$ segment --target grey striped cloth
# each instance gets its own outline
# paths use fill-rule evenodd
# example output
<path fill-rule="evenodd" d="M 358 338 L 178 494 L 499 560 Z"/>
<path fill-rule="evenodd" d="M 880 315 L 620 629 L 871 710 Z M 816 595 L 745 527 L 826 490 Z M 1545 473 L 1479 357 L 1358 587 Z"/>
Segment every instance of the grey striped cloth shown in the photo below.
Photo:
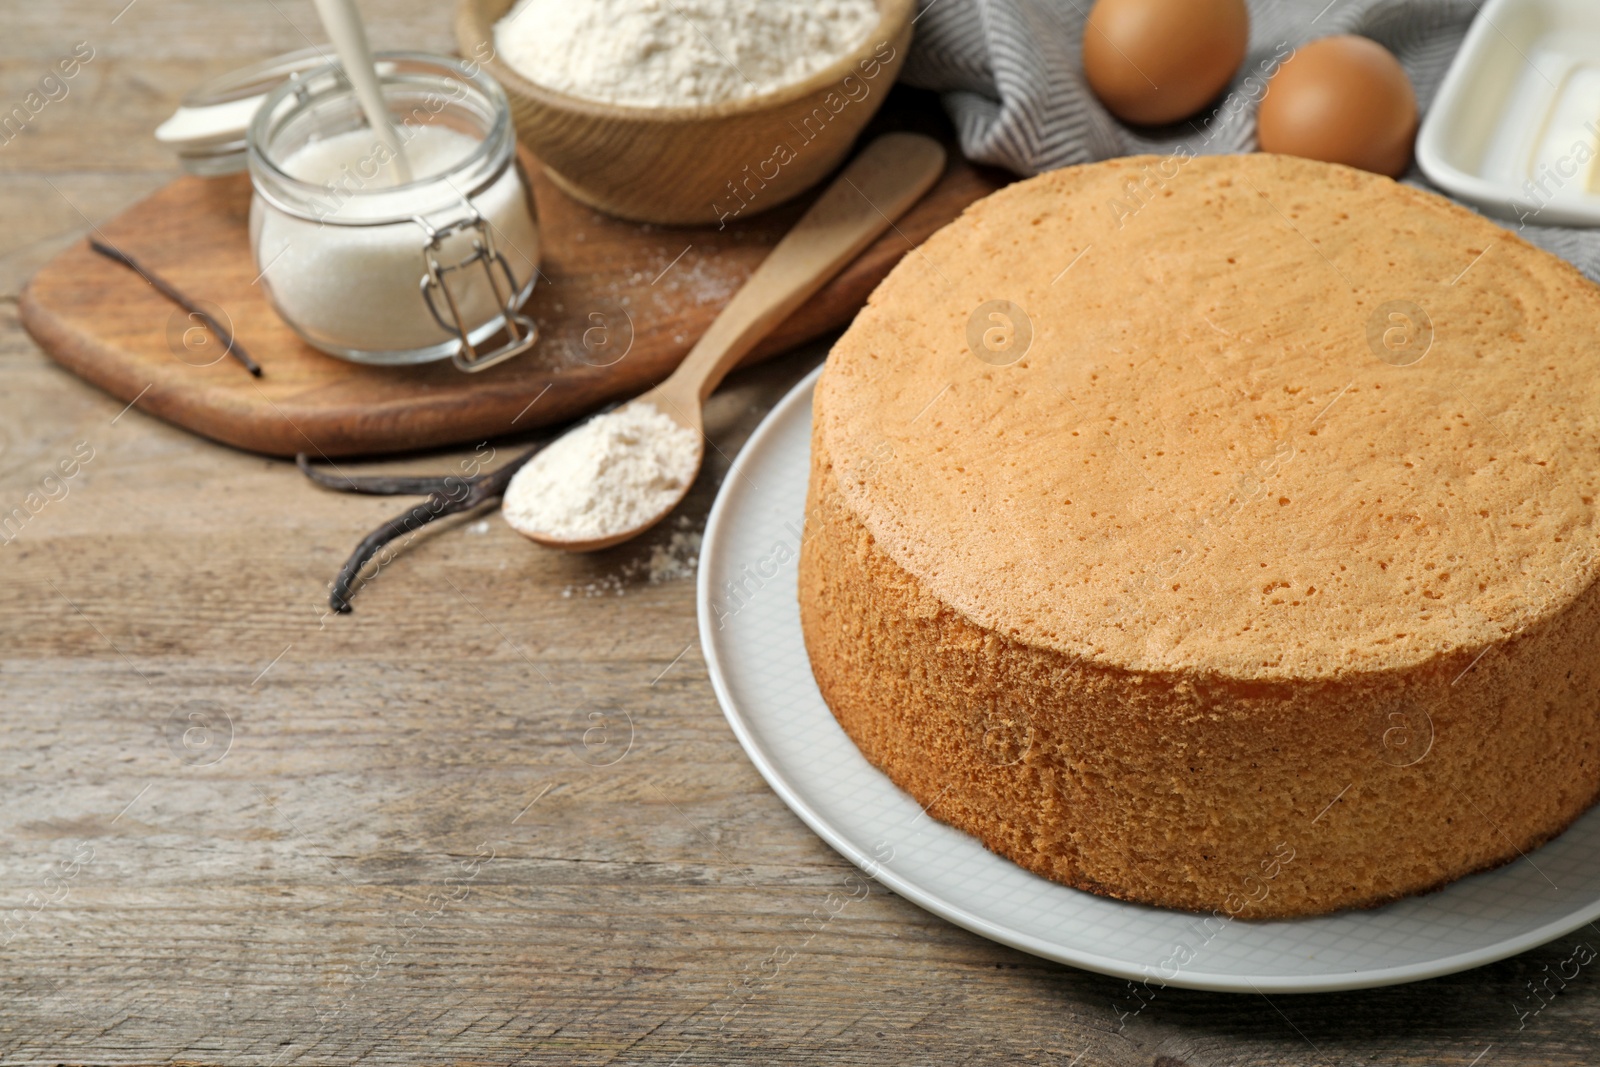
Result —
<path fill-rule="evenodd" d="M 1089 90 L 1082 76 L 1081 46 L 1090 0 L 920 0 L 913 43 L 902 77 L 908 84 L 939 91 L 952 118 L 965 155 L 1024 175 L 1129 154 L 1169 152 L 1182 143 L 1197 154 L 1238 153 L 1255 148 L 1255 106 L 1261 96 L 1263 76 L 1294 48 L 1318 37 L 1355 32 L 1377 40 L 1396 54 L 1410 77 L 1424 115 L 1479 6 L 1474 0 L 1251 0 L 1251 37 L 1248 55 L 1221 106 L 1177 126 L 1136 132 L 1111 116 Z M 1592 280 L 1600 281 L 1600 231 L 1529 224 L 1520 227 L 1524 238 L 1572 262 Z M 1438 193 L 1413 164 L 1405 182 Z"/>

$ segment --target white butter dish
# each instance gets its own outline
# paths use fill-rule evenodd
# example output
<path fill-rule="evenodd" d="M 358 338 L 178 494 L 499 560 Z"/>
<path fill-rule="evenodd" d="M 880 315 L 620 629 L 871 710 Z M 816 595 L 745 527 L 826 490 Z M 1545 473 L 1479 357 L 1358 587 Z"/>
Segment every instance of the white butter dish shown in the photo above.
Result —
<path fill-rule="evenodd" d="M 1417 161 L 1424 174 L 1442 189 L 1495 215 L 1537 224 L 1600 226 L 1600 4 L 1593 0 L 1488 0 L 1473 23 L 1422 124 L 1416 146 Z"/>

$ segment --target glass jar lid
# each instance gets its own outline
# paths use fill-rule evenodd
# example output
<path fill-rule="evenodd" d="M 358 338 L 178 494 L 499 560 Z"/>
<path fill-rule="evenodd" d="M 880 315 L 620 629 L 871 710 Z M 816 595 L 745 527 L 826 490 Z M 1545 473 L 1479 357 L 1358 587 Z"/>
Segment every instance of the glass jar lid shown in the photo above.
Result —
<path fill-rule="evenodd" d="M 329 47 L 312 46 L 255 63 L 204 82 L 185 94 L 177 111 L 155 130 L 155 138 L 174 152 L 185 170 L 200 176 L 217 176 L 244 171 L 247 165 L 246 135 L 252 119 L 272 90 L 287 81 L 294 81 L 310 71 L 337 62 Z M 376 64 L 380 78 L 393 67 L 381 60 Z"/>

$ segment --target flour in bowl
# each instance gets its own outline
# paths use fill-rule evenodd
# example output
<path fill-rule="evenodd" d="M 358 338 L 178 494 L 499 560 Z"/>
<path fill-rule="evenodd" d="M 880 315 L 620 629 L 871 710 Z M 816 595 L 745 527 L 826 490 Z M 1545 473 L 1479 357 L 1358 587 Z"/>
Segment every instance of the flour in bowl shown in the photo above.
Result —
<path fill-rule="evenodd" d="M 866 40 L 880 19 L 875 0 L 521 0 L 495 27 L 495 46 L 501 58 L 532 81 L 558 91 L 593 100 L 645 107 L 704 105 L 762 95 L 803 80 L 841 58 Z"/>
<path fill-rule="evenodd" d="M 521 533 L 566 541 L 592 540 L 631 530 L 674 505 L 695 477 L 700 462 L 700 434 L 675 422 L 651 403 L 637 402 L 595 417 L 544 448 L 514 475 L 503 497 L 502 512 L 508 523 Z"/>

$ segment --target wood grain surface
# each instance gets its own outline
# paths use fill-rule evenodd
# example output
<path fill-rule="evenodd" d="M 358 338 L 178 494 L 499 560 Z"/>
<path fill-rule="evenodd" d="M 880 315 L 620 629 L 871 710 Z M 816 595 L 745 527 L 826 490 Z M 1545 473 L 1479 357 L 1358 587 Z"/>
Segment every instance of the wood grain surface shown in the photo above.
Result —
<path fill-rule="evenodd" d="M 306 345 L 270 306 L 247 236 L 250 186 L 247 175 L 216 179 L 181 177 L 111 220 L 95 220 L 93 236 L 130 255 L 212 313 L 265 369 L 253 379 L 207 333 L 191 331 L 188 316 L 132 272 L 92 252 L 86 240 L 71 245 L 34 274 L 20 300 L 23 324 L 56 360 L 124 402 L 223 443 L 276 456 L 305 451 L 329 457 L 397 452 L 472 441 L 567 420 L 615 398 L 639 393 L 670 373 L 730 297 L 813 200 L 814 193 L 767 213 L 717 226 L 666 228 L 612 219 L 570 198 L 527 156 L 543 244 L 540 279 L 525 309 L 541 329 L 537 348 L 496 367 L 465 375 L 446 360 L 415 367 L 371 367 L 332 358 Z M 954 155 L 939 183 L 886 233 L 775 329 L 749 358 L 759 360 L 846 324 L 874 287 L 909 249 L 1001 183 L 998 174 L 973 167 Z M 903 93 L 873 130 L 928 126 L 928 98 Z"/>
<path fill-rule="evenodd" d="M 17 324 L 17 283 L 34 267 L 173 175 L 146 135 L 194 79 L 317 36 L 310 0 L 66 0 L 49 3 L 0 6 L 0 101 L 18 101 L 76 41 L 92 41 L 96 56 L 0 155 L 0 511 L 29 510 L 0 551 L 0 1064 L 539 1064 L 1120 1065 L 1585 1065 L 1600 1062 L 1600 973 L 1590 964 L 1530 1015 L 1530 982 L 1544 982 L 1580 941 L 1600 949 L 1600 932 L 1589 928 L 1513 960 L 1430 982 L 1335 996 L 1235 996 L 1162 990 L 1140 1010 L 1123 982 L 1036 960 L 948 925 L 878 887 L 849 901 L 851 868 L 788 812 L 748 763 L 720 715 L 697 646 L 691 580 L 649 581 L 650 555 L 699 528 L 728 460 L 772 402 L 822 354 L 816 346 L 737 374 L 712 400 L 707 423 L 716 448 L 684 511 L 690 524 L 592 558 L 538 551 L 490 515 L 428 530 L 378 573 L 347 618 L 324 616 L 325 585 L 355 540 L 397 504 L 312 490 L 291 465 L 204 442 L 83 384 L 41 354 Z M 445 47 L 450 37 L 447 3 L 365 0 L 377 47 Z M 468 448 L 382 467 L 445 471 L 474 456 Z"/>

